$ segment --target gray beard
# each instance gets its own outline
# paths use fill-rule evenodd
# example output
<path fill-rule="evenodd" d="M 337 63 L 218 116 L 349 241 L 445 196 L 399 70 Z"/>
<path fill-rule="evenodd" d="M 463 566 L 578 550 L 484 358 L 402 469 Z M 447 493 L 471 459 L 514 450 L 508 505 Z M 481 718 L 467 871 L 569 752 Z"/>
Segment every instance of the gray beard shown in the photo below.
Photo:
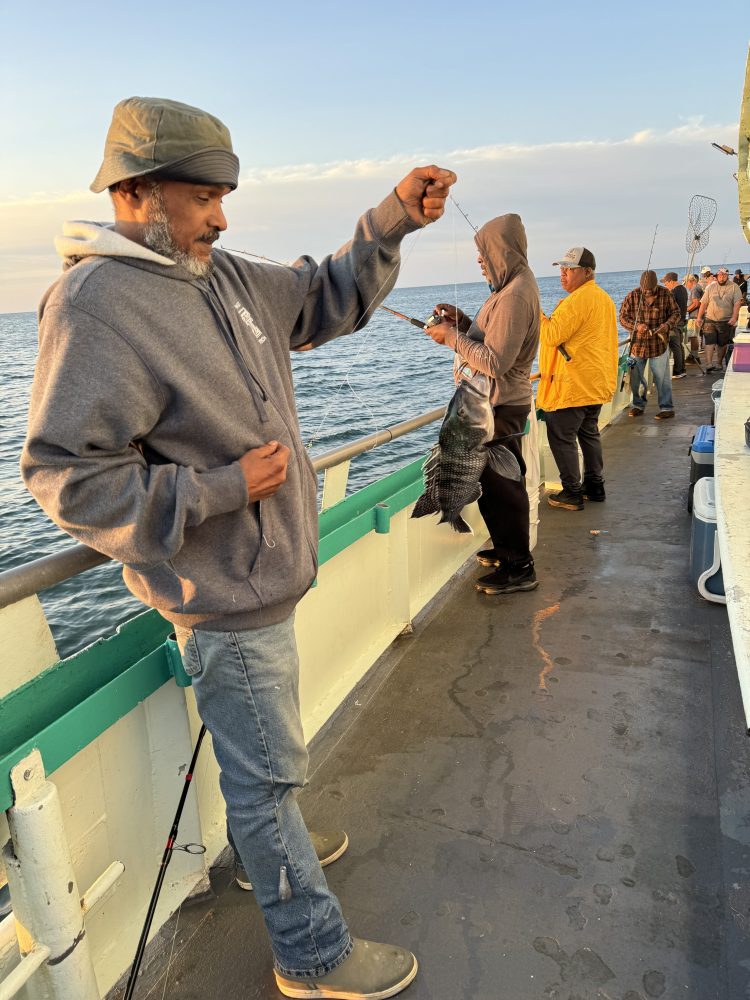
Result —
<path fill-rule="evenodd" d="M 143 233 L 144 243 L 155 252 L 170 259 L 196 277 L 207 278 L 213 270 L 213 261 L 203 261 L 179 248 L 174 242 L 169 224 L 169 220 L 158 185 L 153 186 L 149 214 L 149 218 Z"/>

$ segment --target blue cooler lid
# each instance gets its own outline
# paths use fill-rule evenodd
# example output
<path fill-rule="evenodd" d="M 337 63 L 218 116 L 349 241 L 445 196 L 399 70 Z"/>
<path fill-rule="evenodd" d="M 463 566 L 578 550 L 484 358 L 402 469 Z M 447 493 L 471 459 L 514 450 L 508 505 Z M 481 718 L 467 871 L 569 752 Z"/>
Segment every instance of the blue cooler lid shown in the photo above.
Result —
<path fill-rule="evenodd" d="M 701 425 L 698 428 L 691 444 L 691 451 L 698 453 L 713 453 L 715 440 L 715 427 L 711 425 Z"/>

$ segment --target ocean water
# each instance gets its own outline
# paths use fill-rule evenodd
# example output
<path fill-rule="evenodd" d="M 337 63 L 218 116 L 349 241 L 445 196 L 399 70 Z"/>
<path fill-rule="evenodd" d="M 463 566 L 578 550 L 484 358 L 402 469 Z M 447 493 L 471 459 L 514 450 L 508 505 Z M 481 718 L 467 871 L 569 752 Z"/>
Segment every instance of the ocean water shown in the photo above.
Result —
<path fill-rule="evenodd" d="M 302 437 L 313 456 L 448 402 L 452 392 L 452 353 L 409 324 L 380 310 L 365 330 L 314 351 L 292 355 Z M 0 336 L 5 360 L 0 374 L 0 494 L 2 505 L 0 544 L 0 572 L 59 550 L 72 541 L 46 517 L 22 485 L 17 466 L 25 434 L 29 393 L 33 375 L 37 342 L 35 313 L 0 314 Z M 108 563 L 40 594 L 61 657 L 75 652 L 143 609 L 124 587 L 119 565 Z M 435 424 L 368 453 L 351 463 L 350 490 L 358 488 L 424 454 L 435 441 L 439 425 Z M 396 289 L 386 302 L 393 308 L 416 318 L 425 319 L 438 302 L 452 302 L 472 316 L 488 295 L 484 282 Z M 625 294 L 637 284 L 639 271 L 598 274 L 597 282 L 611 294 L 618 308 Z M 539 279 L 542 307 L 548 313 L 563 295 L 557 276 Z"/>

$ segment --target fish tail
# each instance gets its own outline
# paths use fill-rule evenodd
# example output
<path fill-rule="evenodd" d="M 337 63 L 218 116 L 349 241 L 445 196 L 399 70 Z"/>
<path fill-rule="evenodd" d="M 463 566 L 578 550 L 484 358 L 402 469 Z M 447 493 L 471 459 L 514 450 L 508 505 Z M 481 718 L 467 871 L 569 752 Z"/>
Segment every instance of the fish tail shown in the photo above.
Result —
<path fill-rule="evenodd" d="M 456 532 L 464 534 L 474 534 L 473 530 L 469 524 L 464 520 L 460 513 L 455 515 L 443 514 L 438 523 L 449 523 Z"/>

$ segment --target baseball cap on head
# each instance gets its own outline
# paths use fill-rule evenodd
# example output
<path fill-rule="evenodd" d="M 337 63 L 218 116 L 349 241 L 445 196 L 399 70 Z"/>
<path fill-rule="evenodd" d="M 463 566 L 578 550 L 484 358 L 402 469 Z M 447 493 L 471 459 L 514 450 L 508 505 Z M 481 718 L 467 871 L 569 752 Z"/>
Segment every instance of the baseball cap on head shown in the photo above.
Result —
<path fill-rule="evenodd" d="M 717 274 L 722 274 L 729 275 L 729 271 L 728 268 L 724 267 L 720 267 L 717 272 Z"/>
<path fill-rule="evenodd" d="M 712 273 L 711 269 L 709 267 L 705 266 L 700 270 L 701 277 L 702 276 L 711 275 Z"/>
<path fill-rule="evenodd" d="M 119 102 L 114 108 L 112 120 L 105 142 L 103 162 L 90 188 L 97 194 L 123 180 L 157 173 L 163 177 L 187 182 L 224 185 L 233 189 L 237 187 L 240 163 L 232 148 L 230 132 L 219 119 L 202 110 L 179 102 L 156 98 L 132 97 Z"/>
<path fill-rule="evenodd" d="M 572 267 L 587 267 L 595 270 L 596 267 L 595 258 L 592 252 L 584 247 L 579 246 L 568 249 L 564 255 L 557 261 L 553 262 L 553 266 Z"/>

